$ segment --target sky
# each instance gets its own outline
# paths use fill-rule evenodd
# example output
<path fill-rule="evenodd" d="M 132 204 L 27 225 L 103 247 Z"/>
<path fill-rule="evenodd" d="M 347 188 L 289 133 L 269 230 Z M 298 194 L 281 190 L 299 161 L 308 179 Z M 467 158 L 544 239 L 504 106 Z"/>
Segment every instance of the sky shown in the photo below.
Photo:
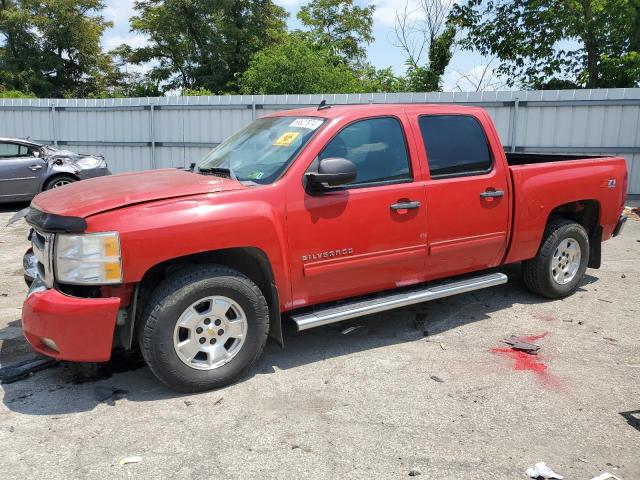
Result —
<path fill-rule="evenodd" d="M 401 50 L 393 44 L 395 11 L 404 5 L 403 0 L 361 0 L 356 2 L 361 5 L 368 4 L 375 5 L 373 32 L 375 40 L 368 48 L 369 61 L 378 68 L 392 67 L 395 73 L 402 74 L 405 70 L 405 59 Z M 477 53 L 457 50 L 454 54 L 443 80 L 444 91 L 474 91 L 481 76 L 485 72 L 483 90 L 489 90 L 504 86 L 499 83 L 493 84 L 496 79 L 492 72 L 492 63 Z M 102 42 L 105 49 L 109 50 L 125 43 L 137 48 L 145 43 L 145 37 L 132 34 L 129 30 L 129 18 L 134 14 L 133 7 L 134 0 L 106 0 L 106 7 L 103 14 L 106 20 L 113 22 L 114 26 L 106 31 Z M 289 13 L 289 28 L 293 29 L 300 26 L 296 16 L 297 10 L 309 0 L 273 0 L 278 4 L 286 8 Z M 416 0 L 409 0 L 409 9 L 413 19 L 420 20 L 420 14 Z M 471 81 L 464 80 L 471 77 Z"/>

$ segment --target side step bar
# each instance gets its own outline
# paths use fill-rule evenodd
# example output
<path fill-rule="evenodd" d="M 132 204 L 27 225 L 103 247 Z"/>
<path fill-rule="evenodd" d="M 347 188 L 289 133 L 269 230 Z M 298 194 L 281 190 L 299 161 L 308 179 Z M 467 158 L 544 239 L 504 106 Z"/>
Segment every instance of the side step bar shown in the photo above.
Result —
<path fill-rule="evenodd" d="M 291 317 L 300 331 L 353 318 L 389 310 L 481 289 L 506 283 L 509 277 L 501 273 L 492 273 L 476 277 L 442 284 L 426 286 L 420 288 L 399 293 L 393 292 L 373 299 L 357 300 L 309 312 L 291 315 Z"/>

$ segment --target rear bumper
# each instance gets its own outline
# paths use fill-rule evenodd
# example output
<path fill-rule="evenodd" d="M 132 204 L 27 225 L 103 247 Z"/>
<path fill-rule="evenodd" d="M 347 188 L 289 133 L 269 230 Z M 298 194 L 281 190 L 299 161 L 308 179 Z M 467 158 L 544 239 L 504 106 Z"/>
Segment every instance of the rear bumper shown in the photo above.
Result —
<path fill-rule="evenodd" d="M 621 215 L 612 233 L 612 237 L 618 236 L 621 232 L 626 222 L 628 217 L 624 216 L 626 215 Z"/>
<path fill-rule="evenodd" d="M 120 302 L 120 298 L 78 298 L 65 295 L 54 289 L 36 290 L 29 294 L 24 303 L 22 313 L 22 326 L 26 339 L 37 352 L 61 360 L 92 362 L 100 362 L 109 360 L 111 356 L 113 337 Z"/>

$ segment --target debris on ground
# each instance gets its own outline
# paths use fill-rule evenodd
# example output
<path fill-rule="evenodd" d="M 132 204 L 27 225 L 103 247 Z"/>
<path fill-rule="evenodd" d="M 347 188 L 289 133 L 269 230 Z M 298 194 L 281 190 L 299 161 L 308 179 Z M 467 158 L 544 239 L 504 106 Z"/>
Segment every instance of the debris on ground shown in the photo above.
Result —
<path fill-rule="evenodd" d="M 362 328 L 362 325 L 357 325 L 355 326 L 351 326 L 341 330 L 341 334 L 344 335 L 346 335 L 360 328 Z"/>
<path fill-rule="evenodd" d="M 530 478 L 539 479 L 556 479 L 561 480 L 565 477 L 554 472 L 551 468 L 547 466 L 545 462 L 538 462 L 531 468 L 527 469 L 526 473 Z"/>
<path fill-rule="evenodd" d="M 409 471 L 408 475 L 411 476 L 418 476 L 422 474 L 421 470 L 420 470 L 417 468 L 413 468 Z"/>
<path fill-rule="evenodd" d="M 131 457 L 126 457 L 121 459 L 119 462 L 120 465 L 123 465 L 142 462 L 143 458 L 140 456 L 129 456 Z"/>
<path fill-rule="evenodd" d="M 636 410 L 634 411 L 620 412 L 620 415 L 623 416 L 629 425 L 636 429 L 640 431 L 640 410 Z"/>
<path fill-rule="evenodd" d="M 37 372 L 57 365 L 57 360 L 44 357 L 35 357 L 0 368 L 0 384 L 9 384 L 29 377 Z"/>
<path fill-rule="evenodd" d="M 193 404 L 193 402 L 188 400 L 185 400 L 184 403 L 186 406 L 192 406 Z"/>
<path fill-rule="evenodd" d="M 620 480 L 619 477 L 607 472 L 592 478 L 591 480 L 607 480 L 609 479 Z"/>
<path fill-rule="evenodd" d="M 527 353 L 536 355 L 541 346 L 526 341 L 526 340 L 520 337 L 513 335 L 508 338 L 504 339 L 503 342 L 511 346 L 512 349 L 523 351 Z"/>
<path fill-rule="evenodd" d="M 221 397 L 213 403 L 215 404 L 213 405 L 218 405 L 222 403 L 223 401 L 223 397 Z"/>
<path fill-rule="evenodd" d="M 111 405 L 115 405 L 115 401 L 124 398 L 130 391 L 122 389 L 116 387 L 102 386 L 96 386 L 94 392 L 94 396 L 97 401 L 102 402 L 106 402 Z"/>
<path fill-rule="evenodd" d="M 436 382 L 439 383 L 444 383 L 444 380 L 439 377 L 435 375 L 431 375 L 430 378 Z"/>
<path fill-rule="evenodd" d="M 640 207 L 636 207 L 626 206 L 624 208 L 623 214 L 632 219 L 638 219 L 635 217 L 640 217 Z"/>

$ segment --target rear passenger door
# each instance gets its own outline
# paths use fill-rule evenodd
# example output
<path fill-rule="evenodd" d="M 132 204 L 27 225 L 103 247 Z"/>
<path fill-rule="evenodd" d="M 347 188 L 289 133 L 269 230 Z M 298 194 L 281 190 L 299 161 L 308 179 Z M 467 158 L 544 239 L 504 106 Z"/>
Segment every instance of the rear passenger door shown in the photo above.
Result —
<path fill-rule="evenodd" d="M 426 273 L 428 278 L 437 278 L 496 266 L 501 260 L 506 248 L 509 214 L 508 172 L 501 160 L 500 152 L 494 152 L 478 117 L 469 114 L 449 115 L 416 113 L 412 118 L 418 141 L 422 143 L 420 149 L 428 166 L 429 178 L 426 185 L 427 225 L 427 250 Z"/>

